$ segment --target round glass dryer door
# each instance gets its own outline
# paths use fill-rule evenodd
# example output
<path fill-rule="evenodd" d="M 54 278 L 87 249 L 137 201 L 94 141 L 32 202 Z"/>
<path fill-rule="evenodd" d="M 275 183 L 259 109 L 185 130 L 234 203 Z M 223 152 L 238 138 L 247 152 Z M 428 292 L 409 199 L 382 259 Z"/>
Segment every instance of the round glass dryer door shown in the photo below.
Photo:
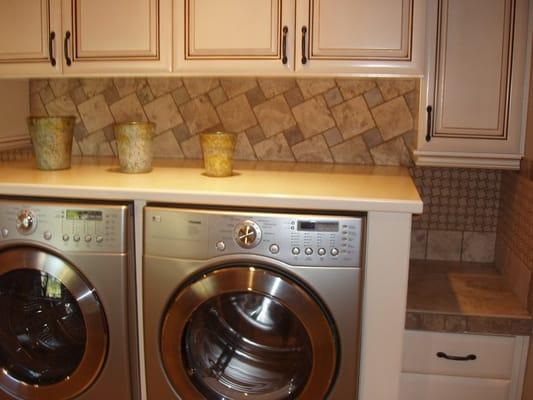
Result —
<path fill-rule="evenodd" d="M 202 398 L 217 400 L 283 400 L 324 398 L 328 392 L 334 379 L 337 365 L 338 349 L 335 330 L 325 310 L 311 294 L 301 286 L 285 276 L 264 268 L 235 266 L 216 270 L 203 275 L 177 293 L 167 311 L 162 328 L 161 353 L 166 372 L 180 398 Z"/>
<path fill-rule="evenodd" d="M 35 248 L 26 247 L 10 249 L 0 252 L 0 343 L 0 389 L 16 398 L 28 400 L 50 398 L 61 400 L 73 398 L 82 392 L 92 383 L 102 367 L 107 350 L 107 327 L 104 314 L 94 289 L 90 287 L 74 268 L 60 258 Z"/>

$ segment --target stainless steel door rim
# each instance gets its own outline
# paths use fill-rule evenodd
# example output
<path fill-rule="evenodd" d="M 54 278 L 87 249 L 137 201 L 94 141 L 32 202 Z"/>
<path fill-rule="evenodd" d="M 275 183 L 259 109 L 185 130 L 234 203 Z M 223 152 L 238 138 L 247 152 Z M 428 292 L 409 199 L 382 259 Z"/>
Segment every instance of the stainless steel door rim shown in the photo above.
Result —
<path fill-rule="evenodd" d="M 244 266 L 225 266 L 202 275 L 198 279 L 179 291 L 169 306 L 163 322 L 161 334 L 161 356 L 166 373 L 176 392 L 182 398 L 189 400 L 205 398 L 191 380 L 180 353 L 188 323 L 195 311 L 203 304 L 222 295 L 247 292 L 259 294 L 276 300 L 298 318 L 305 330 L 310 342 L 312 351 L 312 367 L 307 381 L 298 396 L 298 400 L 315 400 L 326 396 L 334 380 L 338 360 L 336 334 L 322 308 L 314 298 L 299 285 L 283 275 L 259 266 Z M 242 394 L 243 398 L 257 400 L 270 399 L 269 394 Z"/>
<path fill-rule="evenodd" d="M 62 400 L 71 399 L 80 394 L 92 384 L 100 372 L 106 357 L 108 346 L 108 329 L 103 309 L 94 289 L 79 275 L 74 267 L 59 257 L 34 247 L 12 247 L 0 251 L 0 276 L 19 270 L 33 270 L 43 272 L 59 280 L 74 297 L 83 317 L 86 329 L 86 342 L 83 356 L 78 366 L 71 375 L 57 383 L 46 385 L 39 385 L 29 384 L 11 376 L 5 366 L 1 364 L 0 386 L 2 390 L 18 399 L 30 400 L 51 399 Z"/>

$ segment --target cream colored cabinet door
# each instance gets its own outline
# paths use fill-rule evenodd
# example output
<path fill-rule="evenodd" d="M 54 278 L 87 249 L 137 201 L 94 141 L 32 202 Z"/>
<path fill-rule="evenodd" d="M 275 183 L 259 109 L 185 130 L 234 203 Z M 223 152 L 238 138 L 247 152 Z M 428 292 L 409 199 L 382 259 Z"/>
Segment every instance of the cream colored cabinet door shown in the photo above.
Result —
<path fill-rule="evenodd" d="M 294 18 L 295 6 L 294 0 L 174 0 L 174 30 L 175 34 L 174 47 L 174 70 L 196 73 L 235 73 L 253 75 L 260 73 L 286 73 L 292 71 L 293 67 Z"/>
<path fill-rule="evenodd" d="M 518 168 L 522 151 L 523 117 L 526 76 L 528 16 L 528 0 L 431 0 L 429 4 L 428 33 L 435 38 L 428 50 L 428 70 L 425 97 L 421 114 L 421 128 L 418 140 L 417 163 L 421 165 L 438 165 L 504 168 Z"/>
<path fill-rule="evenodd" d="M 64 57 L 64 74 L 96 73 L 100 74 L 156 72 L 171 71 L 171 0 L 63 0 L 62 5 Z"/>
<path fill-rule="evenodd" d="M 343 72 L 380 74 L 385 73 L 415 75 L 423 75 L 425 1 L 401 0 L 298 0 L 296 33 L 297 51 L 296 69 L 300 72 Z"/>
<path fill-rule="evenodd" d="M 0 4 L 0 77 L 30 75 L 53 75 L 61 72 L 61 31 L 60 4 L 59 0 L 32 0 L 16 1 L 2 0 Z"/>

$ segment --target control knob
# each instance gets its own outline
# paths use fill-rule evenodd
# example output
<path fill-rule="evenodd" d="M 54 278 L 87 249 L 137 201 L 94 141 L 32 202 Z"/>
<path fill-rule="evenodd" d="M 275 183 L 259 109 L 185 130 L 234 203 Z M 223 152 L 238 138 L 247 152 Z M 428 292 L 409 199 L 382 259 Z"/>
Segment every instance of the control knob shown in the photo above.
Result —
<path fill-rule="evenodd" d="M 25 209 L 21 211 L 17 214 L 16 221 L 16 228 L 19 233 L 26 235 L 32 234 L 37 227 L 37 219 L 34 213 L 30 210 Z"/>
<path fill-rule="evenodd" d="M 260 227 L 253 221 L 247 220 L 238 224 L 235 228 L 234 232 L 235 240 L 239 246 L 249 249 L 255 247 L 261 242 L 262 234 Z"/>

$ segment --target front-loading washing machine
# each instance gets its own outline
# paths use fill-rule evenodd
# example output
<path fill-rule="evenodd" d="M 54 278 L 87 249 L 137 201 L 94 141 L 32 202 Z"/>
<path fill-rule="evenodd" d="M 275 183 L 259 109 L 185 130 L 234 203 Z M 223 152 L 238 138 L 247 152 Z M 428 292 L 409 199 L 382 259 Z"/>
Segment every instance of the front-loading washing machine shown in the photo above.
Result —
<path fill-rule="evenodd" d="M 358 387 L 360 315 L 363 274 L 361 259 L 364 224 L 363 216 L 308 214 L 285 212 L 185 208 L 151 205 L 145 208 L 143 273 L 144 343 L 148 400 L 245 400 L 352 400 L 357 398 Z"/>
<path fill-rule="evenodd" d="M 109 204 L 64 202 L 7 198 L 0 200 L 0 317 L 0 400 L 100 400 L 104 399 L 129 400 L 138 398 L 137 340 L 136 336 L 134 263 L 129 239 L 133 230 L 130 206 Z"/>

